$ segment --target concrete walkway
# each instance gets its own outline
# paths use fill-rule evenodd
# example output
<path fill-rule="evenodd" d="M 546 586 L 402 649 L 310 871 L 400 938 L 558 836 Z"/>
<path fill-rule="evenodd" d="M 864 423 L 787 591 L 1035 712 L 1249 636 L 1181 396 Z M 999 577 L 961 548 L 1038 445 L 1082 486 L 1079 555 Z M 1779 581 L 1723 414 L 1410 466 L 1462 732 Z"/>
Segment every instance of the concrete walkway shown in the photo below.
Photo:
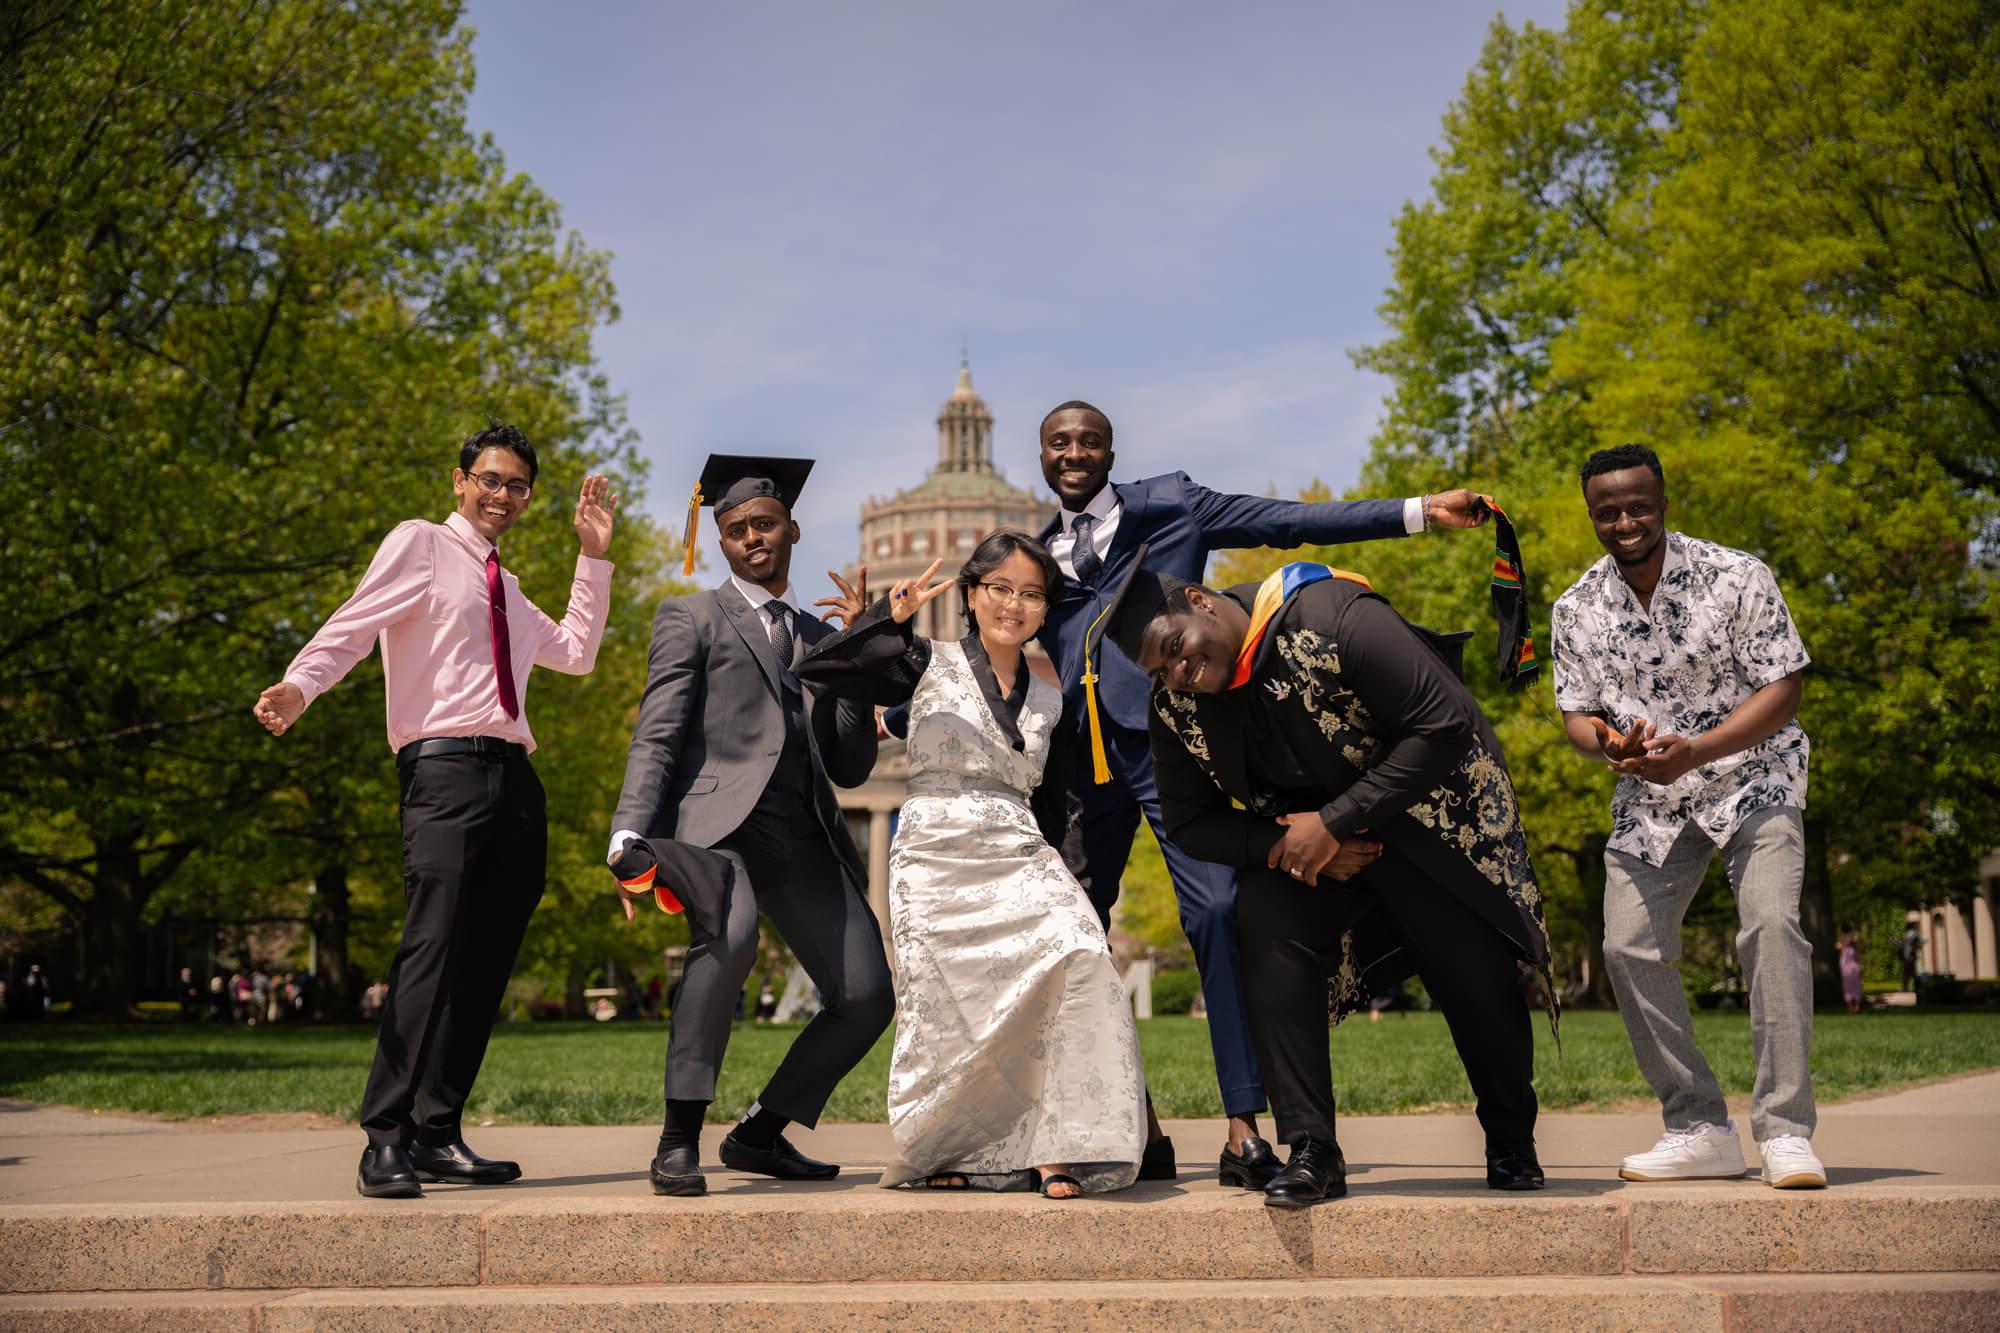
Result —
<path fill-rule="evenodd" d="M 0 1101 L 0 1205 L 353 1201 L 353 1176 L 363 1139 L 354 1128 L 195 1130 L 167 1122 Z M 1835 1187 L 1918 1185 L 2000 1188 L 2000 1072 L 1992 1072 L 1822 1108 L 1816 1143 Z M 488 1207 L 497 1199 L 651 1198 L 645 1172 L 658 1132 L 651 1126 L 493 1127 L 468 1134 L 478 1152 L 521 1160 L 527 1178 L 501 1189 L 430 1185 L 426 1196 L 438 1203 Z M 1481 1132 L 1470 1114 L 1344 1117 L 1339 1130 L 1355 1194 L 1483 1194 Z M 1651 1145 L 1661 1130 L 1657 1114 L 1544 1114 L 1537 1137 L 1552 1193 L 1603 1194 L 1650 1189 L 1617 1180 L 1618 1158 Z M 873 1191 L 894 1147 L 884 1124 L 829 1124 L 790 1135 L 802 1152 L 844 1165 L 840 1179 L 820 1185 L 781 1187 L 791 1194 Z M 1179 1153 L 1182 1189 L 1200 1189 L 1214 1178 L 1221 1135 L 1216 1122 L 1169 1121 Z M 703 1143 L 712 1193 L 764 1195 L 773 1182 L 721 1171 L 714 1156 L 723 1128 L 711 1125 Z M 1755 1177 L 1717 1188 L 1749 1189 Z"/>

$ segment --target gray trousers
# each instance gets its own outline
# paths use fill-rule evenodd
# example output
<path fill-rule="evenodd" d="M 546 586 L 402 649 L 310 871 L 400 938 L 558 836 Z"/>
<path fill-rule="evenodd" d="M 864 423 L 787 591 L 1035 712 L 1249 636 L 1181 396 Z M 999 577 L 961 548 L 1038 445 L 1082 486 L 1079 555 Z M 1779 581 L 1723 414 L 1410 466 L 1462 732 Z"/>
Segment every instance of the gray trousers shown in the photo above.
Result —
<path fill-rule="evenodd" d="M 737 864 L 726 903 L 724 935 L 716 938 L 693 928 L 686 970 L 671 1016 L 664 1091 L 666 1100 L 713 1101 L 738 997 L 757 956 L 760 911 L 771 920 L 819 990 L 823 1007 L 797 1036 L 758 1099 L 764 1109 L 811 1128 L 837 1084 L 866 1055 L 894 1017 L 894 992 L 879 925 L 820 829 L 809 806 L 768 794 L 741 827 L 713 849 Z"/>
<path fill-rule="evenodd" d="M 1804 864 L 1802 813 L 1798 808 L 1774 806 L 1744 818 L 1722 852 L 1740 915 L 1737 952 L 1749 989 L 1756 1073 L 1751 1104 L 1751 1131 L 1758 1143 L 1780 1135 L 1811 1136 L 1817 1123 L 1809 1062 L 1812 1020 L 1811 950 L 1799 923 Z M 1691 1019 L 1678 969 L 1684 916 L 1717 849 L 1702 831 L 1690 822 L 1659 867 L 1617 851 L 1606 851 L 1605 961 L 1640 1070 L 1662 1102 L 1667 1129 L 1684 1129 L 1696 1123 L 1727 1123 L 1727 1106 L 1715 1076 L 1693 1040 Z"/>

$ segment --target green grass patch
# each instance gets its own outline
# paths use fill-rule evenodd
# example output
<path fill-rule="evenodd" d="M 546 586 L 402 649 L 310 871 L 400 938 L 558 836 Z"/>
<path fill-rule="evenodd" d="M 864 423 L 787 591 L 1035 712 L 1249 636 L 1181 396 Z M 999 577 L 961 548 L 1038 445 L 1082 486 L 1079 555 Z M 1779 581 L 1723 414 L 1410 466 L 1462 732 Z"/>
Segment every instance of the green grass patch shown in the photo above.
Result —
<path fill-rule="evenodd" d="M 306 1112 L 353 1118 L 372 1054 L 374 1031 L 363 1027 L 208 1028 L 147 1024 L 101 1027 L 57 1023 L 0 1028 L 0 1097 L 187 1118 L 258 1112 Z M 658 1120 L 666 1030 L 658 1023 L 504 1024 L 496 1030 L 468 1119 L 521 1124 L 631 1124 Z M 2000 1014 L 1902 1012 L 1818 1015 L 1812 1066 L 1822 1100 L 2000 1065 Z M 1472 1098 L 1441 1015 L 1413 1013 L 1345 1024 L 1330 1037 L 1339 1102 L 1348 1113 L 1381 1113 L 1468 1106 Z M 1616 1013 L 1580 1011 L 1565 1015 L 1560 1057 L 1538 1017 L 1536 1084 L 1544 1110 L 1649 1098 Z M 1145 1062 L 1157 1109 L 1166 1117 L 1220 1116 L 1205 1021 L 1177 1016 L 1140 1023 Z M 800 1028 L 737 1026 L 711 1115 L 731 1120 L 746 1110 Z M 1747 1015 L 1697 1013 L 1697 1038 L 1728 1093 L 1748 1093 L 1755 1075 Z M 891 1040 L 886 1036 L 835 1092 L 827 1120 L 882 1121 Z"/>

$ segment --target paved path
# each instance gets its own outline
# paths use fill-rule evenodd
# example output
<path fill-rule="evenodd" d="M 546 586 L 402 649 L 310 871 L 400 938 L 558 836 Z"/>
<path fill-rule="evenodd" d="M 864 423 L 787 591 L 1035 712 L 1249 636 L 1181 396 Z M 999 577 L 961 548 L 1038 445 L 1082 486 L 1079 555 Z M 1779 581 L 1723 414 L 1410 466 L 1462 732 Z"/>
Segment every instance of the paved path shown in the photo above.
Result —
<path fill-rule="evenodd" d="M 57 1204 L 331 1201 L 351 1199 L 361 1138 L 352 1127 L 195 1132 L 173 1123 L 0 1101 L 0 1204 Z M 2000 1187 L 2000 1071 L 1824 1107 L 1816 1142 L 1835 1186 L 1926 1185 Z M 479 1152 L 522 1160 L 529 1175 L 505 1191 L 520 1198 L 650 1196 L 645 1171 L 658 1132 L 650 1126 L 611 1127 L 494 1127 L 470 1135 Z M 1345 1117 L 1339 1131 L 1356 1192 L 1483 1193 L 1480 1131 L 1470 1114 Z M 1538 1130 L 1540 1153 L 1554 1191 L 1594 1195 L 1645 1188 L 1616 1180 L 1618 1158 L 1650 1144 L 1660 1131 L 1656 1114 L 1545 1114 Z M 791 1136 L 803 1152 L 844 1164 L 838 1181 L 791 1189 L 833 1193 L 873 1189 L 893 1146 L 883 1124 L 829 1124 Z M 1219 1124 L 1175 1120 L 1167 1125 L 1180 1151 L 1183 1187 L 1198 1188 L 1215 1174 Z M 760 1194 L 773 1188 L 770 1182 L 713 1169 L 710 1188 L 717 1193 Z M 432 1185 L 430 1197 L 486 1206 L 496 1191 Z M 703 1144 L 710 1166 L 723 1128 L 711 1125 Z M 1739 1181 L 1716 1188 L 1750 1188 Z"/>

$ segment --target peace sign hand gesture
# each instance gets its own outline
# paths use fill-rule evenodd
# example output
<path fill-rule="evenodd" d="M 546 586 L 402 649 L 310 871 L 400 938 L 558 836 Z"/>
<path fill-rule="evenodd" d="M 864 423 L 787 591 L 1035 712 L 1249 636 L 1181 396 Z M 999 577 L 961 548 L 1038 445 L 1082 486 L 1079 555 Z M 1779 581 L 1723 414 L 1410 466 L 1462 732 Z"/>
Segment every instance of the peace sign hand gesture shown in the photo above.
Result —
<path fill-rule="evenodd" d="M 898 623 L 905 623 L 913 617 L 917 611 L 955 585 L 955 580 L 948 579 L 933 586 L 932 581 L 943 563 L 940 559 L 935 561 L 915 580 L 901 580 L 892 586 L 889 596 L 892 615 Z"/>

